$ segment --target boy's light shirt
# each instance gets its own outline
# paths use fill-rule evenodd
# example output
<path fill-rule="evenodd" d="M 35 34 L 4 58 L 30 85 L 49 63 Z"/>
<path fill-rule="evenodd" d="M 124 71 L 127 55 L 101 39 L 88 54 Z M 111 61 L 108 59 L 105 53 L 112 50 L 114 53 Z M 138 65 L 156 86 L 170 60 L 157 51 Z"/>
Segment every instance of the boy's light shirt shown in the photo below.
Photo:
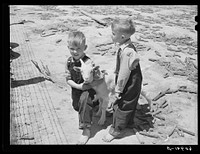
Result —
<path fill-rule="evenodd" d="M 120 52 L 120 65 L 116 66 L 120 68 L 116 68 L 116 72 L 114 73 L 118 74 L 118 78 L 116 87 L 115 88 L 115 92 L 120 93 L 122 93 L 125 86 L 129 78 L 131 71 L 131 70 L 135 69 L 132 67 L 133 61 L 134 63 L 136 59 L 139 59 L 139 57 L 135 50 L 132 48 L 127 47 L 130 43 L 131 45 L 131 41 L 129 38 L 129 40 L 120 46 L 121 51 Z"/>

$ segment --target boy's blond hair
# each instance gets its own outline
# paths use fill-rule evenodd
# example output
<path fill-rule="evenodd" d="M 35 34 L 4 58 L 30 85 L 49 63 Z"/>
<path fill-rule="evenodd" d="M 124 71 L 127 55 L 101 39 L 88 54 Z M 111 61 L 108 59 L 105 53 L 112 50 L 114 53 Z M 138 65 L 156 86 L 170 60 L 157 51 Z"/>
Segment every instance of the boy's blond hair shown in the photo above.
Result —
<path fill-rule="evenodd" d="M 68 38 L 67 41 L 68 45 L 75 45 L 73 46 L 81 45 L 83 42 L 85 45 L 86 41 L 86 38 L 84 34 L 82 32 L 78 31 L 72 31 L 68 34 Z"/>
<path fill-rule="evenodd" d="M 131 35 L 135 33 L 135 27 L 133 21 L 130 19 L 116 19 L 112 22 L 111 27 L 111 28 L 119 31 L 123 33 Z"/>

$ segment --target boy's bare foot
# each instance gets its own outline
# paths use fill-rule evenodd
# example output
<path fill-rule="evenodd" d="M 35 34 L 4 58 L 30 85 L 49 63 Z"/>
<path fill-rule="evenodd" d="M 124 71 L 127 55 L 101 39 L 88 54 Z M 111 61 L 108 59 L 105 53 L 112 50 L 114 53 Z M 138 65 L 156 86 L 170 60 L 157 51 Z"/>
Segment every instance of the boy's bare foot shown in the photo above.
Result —
<path fill-rule="evenodd" d="M 77 144 L 81 145 L 86 144 L 88 140 L 90 137 L 90 129 L 86 128 L 83 130 L 83 132 L 80 138 L 79 139 Z"/>
<path fill-rule="evenodd" d="M 116 136 L 112 136 L 112 135 L 108 133 L 109 134 L 107 134 L 101 139 L 105 142 L 111 142 L 115 137 Z"/>

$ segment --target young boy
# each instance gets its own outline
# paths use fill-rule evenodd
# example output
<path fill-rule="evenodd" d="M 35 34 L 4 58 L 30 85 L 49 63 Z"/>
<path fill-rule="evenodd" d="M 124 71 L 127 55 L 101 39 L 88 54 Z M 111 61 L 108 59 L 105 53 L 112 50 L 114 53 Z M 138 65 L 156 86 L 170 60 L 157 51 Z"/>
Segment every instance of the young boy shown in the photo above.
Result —
<path fill-rule="evenodd" d="M 71 86 L 72 90 L 71 95 L 72 93 L 72 105 L 75 111 L 77 111 L 79 115 L 79 129 L 83 129 L 83 132 L 78 142 L 78 144 L 86 144 L 86 143 L 90 137 L 90 130 L 92 119 L 92 109 L 93 105 L 91 100 L 94 98 L 95 91 L 91 87 L 101 83 L 104 80 L 95 81 L 90 84 L 85 84 L 83 79 L 81 73 L 74 70 L 73 67 L 76 66 L 80 67 L 81 65 L 80 59 L 81 59 L 86 63 L 92 63 L 91 59 L 84 53 L 87 47 L 86 43 L 86 39 L 83 33 L 79 31 L 74 31 L 69 33 L 67 43 L 68 43 L 68 47 L 71 55 L 68 59 L 65 66 L 66 77 L 67 83 Z M 85 92 L 88 91 L 89 93 L 89 97 L 87 98 L 84 92 Z M 83 99 L 87 99 L 88 100 L 83 100 Z M 82 99 L 81 101 L 79 100 Z"/>
<path fill-rule="evenodd" d="M 115 94 L 116 100 L 114 104 L 113 122 L 109 131 L 103 138 L 104 142 L 109 142 L 116 138 L 120 135 L 122 130 L 129 126 L 133 125 L 133 121 L 137 103 L 140 95 L 141 89 L 142 79 L 142 75 L 140 67 L 139 60 L 136 49 L 132 43 L 130 38 L 135 32 L 135 28 L 132 21 L 128 19 L 121 19 L 119 20 L 114 20 L 111 26 L 112 32 L 112 38 L 113 42 L 119 45 L 119 49 L 117 53 L 116 70 L 115 69 L 116 78 L 115 83 L 116 85 L 115 90 Z"/>

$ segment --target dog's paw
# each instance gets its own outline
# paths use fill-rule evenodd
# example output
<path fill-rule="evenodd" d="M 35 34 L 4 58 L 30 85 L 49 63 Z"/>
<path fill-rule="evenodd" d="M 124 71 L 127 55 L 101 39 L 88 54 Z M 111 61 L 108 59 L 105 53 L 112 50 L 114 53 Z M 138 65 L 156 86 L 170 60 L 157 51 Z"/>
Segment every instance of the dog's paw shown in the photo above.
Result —
<path fill-rule="evenodd" d="M 96 116 L 100 116 L 101 115 L 101 111 L 98 111 L 96 114 Z"/>
<path fill-rule="evenodd" d="M 101 119 L 98 121 L 98 125 L 104 125 L 105 121 L 105 119 Z"/>

